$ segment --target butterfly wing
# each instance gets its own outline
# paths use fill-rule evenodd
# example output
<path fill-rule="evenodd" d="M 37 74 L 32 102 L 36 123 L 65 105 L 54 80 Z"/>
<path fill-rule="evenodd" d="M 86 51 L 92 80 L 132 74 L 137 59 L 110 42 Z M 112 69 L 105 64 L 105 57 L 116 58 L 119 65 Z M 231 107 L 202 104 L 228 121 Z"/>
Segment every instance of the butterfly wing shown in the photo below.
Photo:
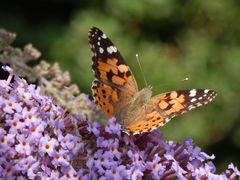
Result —
<path fill-rule="evenodd" d="M 102 31 L 95 27 L 90 29 L 88 36 L 89 38 L 89 43 L 93 53 L 92 62 L 93 60 L 92 67 L 96 79 L 93 81 L 92 88 L 93 97 L 96 104 L 98 104 L 106 114 L 110 117 L 117 114 L 121 108 L 138 90 L 138 87 L 129 67 L 128 67 L 120 53 L 110 40 Z"/>
<path fill-rule="evenodd" d="M 206 89 L 194 89 L 190 90 L 184 90 L 174 91 L 162 94 L 152 97 L 146 107 L 145 114 L 143 118 L 132 123 L 125 127 L 127 133 L 139 134 L 152 131 L 157 128 L 166 124 L 172 117 L 178 116 L 191 110 L 197 107 L 207 104 L 213 100 L 217 95 L 215 91 Z"/>

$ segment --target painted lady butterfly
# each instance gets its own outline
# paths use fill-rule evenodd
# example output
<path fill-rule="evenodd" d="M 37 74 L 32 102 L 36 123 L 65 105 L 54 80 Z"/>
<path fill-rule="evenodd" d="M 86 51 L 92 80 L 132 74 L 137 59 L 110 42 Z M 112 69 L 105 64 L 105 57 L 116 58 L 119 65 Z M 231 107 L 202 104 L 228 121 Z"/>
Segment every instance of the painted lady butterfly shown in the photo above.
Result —
<path fill-rule="evenodd" d="M 181 90 L 164 93 L 152 97 L 152 92 L 151 87 L 147 87 L 139 91 L 134 76 L 118 50 L 104 33 L 96 27 L 90 29 L 88 36 L 91 49 L 93 53 L 92 61 L 93 60 L 92 68 L 94 72 L 95 78 L 92 85 L 92 91 L 94 100 L 97 105 L 101 107 L 102 111 L 109 117 L 115 116 L 118 122 L 122 124 L 124 132 L 134 134 L 139 134 L 152 131 L 157 128 L 164 125 L 172 118 L 208 103 L 216 97 L 216 92 L 208 89 L 201 89 Z"/>

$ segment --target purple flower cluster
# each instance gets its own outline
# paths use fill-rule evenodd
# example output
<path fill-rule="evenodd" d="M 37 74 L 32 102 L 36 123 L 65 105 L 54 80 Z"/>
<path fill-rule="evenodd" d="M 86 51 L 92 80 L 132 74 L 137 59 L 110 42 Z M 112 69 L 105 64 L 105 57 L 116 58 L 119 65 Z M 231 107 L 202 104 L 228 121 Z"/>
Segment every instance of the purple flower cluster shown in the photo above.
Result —
<path fill-rule="evenodd" d="M 0 178 L 10 178 L 14 177 L 20 179 L 33 179 L 39 177 L 46 179 L 56 179 L 68 177 L 69 178 L 74 177 L 78 174 L 71 164 L 71 158 L 79 152 L 83 145 L 81 137 L 73 134 L 67 133 L 66 128 L 66 122 L 72 118 L 65 115 L 67 115 L 63 108 L 55 104 L 51 98 L 40 94 L 40 89 L 33 85 L 28 85 L 26 81 L 15 75 L 9 67 L 5 67 L 3 68 L 9 72 L 9 76 L 7 80 L 0 80 L 0 113 L 1 117 L 0 124 Z"/>
<path fill-rule="evenodd" d="M 89 151 L 90 151 L 86 165 L 87 167 L 82 172 L 83 179 L 117 179 L 121 178 L 126 179 L 226 179 L 240 177 L 238 169 L 231 164 L 226 172 L 219 175 L 215 174 L 216 169 L 211 160 L 215 159 L 214 154 L 210 156 L 203 152 L 202 152 L 200 148 L 194 145 L 192 139 L 187 139 L 182 143 L 175 143 L 171 141 L 167 142 L 162 138 L 162 134 L 157 130 L 147 134 L 136 136 L 131 136 L 121 133 L 121 126 L 115 122 L 114 117 L 108 121 L 108 125 L 104 128 L 98 124 L 92 124 L 90 131 L 95 136 L 96 142 L 90 146 Z"/>
<path fill-rule="evenodd" d="M 187 139 L 182 143 L 175 143 L 171 141 L 165 141 L 162 137 L 161 133 L 157 130 L 153 132 L 135 136 L 125 134 L 121 132 L 121 126 L 115 122 L 114 118 L 109 119 L 105 126 L 96 122 L 86 121 L 80 116 L 74 116 L 70 114 L 63 108 L 58 105 L 49 97 L 41 95 L 39 88 L 34 85 L 28 85 L 26 81 L 20 78 L 8 67 L 3 68 L 10 73 L 7 80 L 0 80 L 0 178 L 11 179 L 85 179 L 183 179 L 232 179 L 240 177 L 240 172 L 234 165 L 230 164 L 227 170 L 219 175 L 215 174 L 215 167 L 211 160 L 215 157 L 202 152 L 200 148 L 194 145 L 191 139 Z"/>

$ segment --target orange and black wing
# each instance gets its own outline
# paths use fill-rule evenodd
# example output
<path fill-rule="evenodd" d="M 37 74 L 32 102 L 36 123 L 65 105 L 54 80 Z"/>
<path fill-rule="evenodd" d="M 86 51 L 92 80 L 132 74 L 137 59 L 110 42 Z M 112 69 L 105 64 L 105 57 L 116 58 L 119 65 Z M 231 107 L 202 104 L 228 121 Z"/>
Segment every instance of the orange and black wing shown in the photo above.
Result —
<path fill-rule="evenodd" d="M 198 107 L 207 104 L 213 100 L 217 95 L 215 91 L 207 89 L 193 89 L 191 90 L 184 90 L 174 91 L 158 95 L 151 98 L 149 103 L 146 107 L 146 111 L 144 117 L 130 124 L 126 128 L 126 132 L 134 134 L 139 134 L 152 131 L 157 128 L 164 125 L 172 118 L 180 115 Z"/>
<path fill-rule="evenodd" d="M 111 41 L 102 31 L 95 27 L 90 29 L 88 36 L 91 49 L 93 54 L 92 61 L 92 68 L 94 72 L 95 80 L 93 81 L 92 88 L 93 97 L 96 104 L 98 104 L 107 115 L 111 117 L 117 113 L 121 108 L 138 90 L 138 88 L 135 79 L 132 74 L 130 69 L 126 63 L 118 50 Z"/>

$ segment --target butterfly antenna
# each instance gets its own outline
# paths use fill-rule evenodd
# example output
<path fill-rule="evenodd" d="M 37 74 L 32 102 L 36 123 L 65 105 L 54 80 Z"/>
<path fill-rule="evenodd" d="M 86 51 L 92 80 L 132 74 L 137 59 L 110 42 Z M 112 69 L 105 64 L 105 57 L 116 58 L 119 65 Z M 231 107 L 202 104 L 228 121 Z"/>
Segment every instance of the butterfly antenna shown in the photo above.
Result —
<path fill-rule="evenodd" d="M 148 84 L 146 80 L 145 76 L 143 72 L 142 67 L 139 60 L 138 55 L 137 53 L 136 56 L 136 57 L 140 70 L 144 80 L 146 88 L 148 85 Z"/>
<path fill-rule="evenodd" d="M 186 77 L 183 79 L 177 80 L 172 82 L 170 83 L 164 83 L 158 86 L 163 87 L 164 87 L 172 85 L 173 82 L 177 83 L 177 84 L 190 80 L 188 79 L 190 78 Z M 156 88 L 157 88 L 157 87 L 156 86 Z"/>
<path fill-rule="evenodd" d="M 190 79 L 187 77 L 181 80 L 179 81 L 188 81 Z"/>

